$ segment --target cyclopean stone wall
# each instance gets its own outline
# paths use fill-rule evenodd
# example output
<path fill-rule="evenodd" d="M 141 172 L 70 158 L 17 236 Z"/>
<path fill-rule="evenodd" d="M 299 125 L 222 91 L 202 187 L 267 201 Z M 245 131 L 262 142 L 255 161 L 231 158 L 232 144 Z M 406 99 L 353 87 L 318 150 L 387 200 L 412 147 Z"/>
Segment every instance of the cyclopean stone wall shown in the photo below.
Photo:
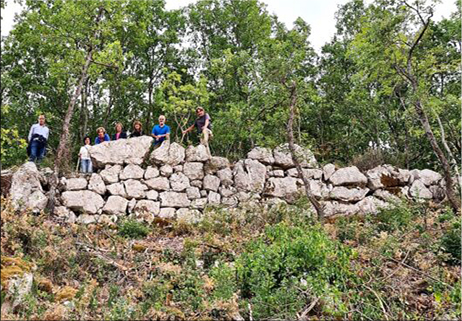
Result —
<path fill-rule="evenodd" d="M 183 148 L 180 144 L 164 142 L 160 148 L 152 151 L 152 137 L 145 136 L 104 143 L 91 147 L 90 152 L 95 170 L 94 174 L 60 178 L 57 214 L 70 222 L 90 223 L 116 221 L 124 215 L 151 222 L 155 217 L 184 219 L 190 221 L 199 220 L 204 209 L 209 206 L 237 207 L 252 203 L 267 205 L 282 203 L 293 203 L 304 191 L 303 182 L 294 166 L 287 144 L 273 150 L 257 147 L 248 153 L 247 158 L 232 164 L 224 157 L 209 157 L 204 146 Z M 362 173 L 355 167 L 337 168 L 331 163 L 320 168 L 312 152 L 297 145 L 297 150 L 304 173 L 309 180 L 312 192 L 324 205 L 326 216 L 365 213 L 376 213 L 381 208 L 392 206 L 402 198 L 443 200 L 444 196 L 444 182 L 440 174 L 430 170 L 404 170 L 388 165 L 383 165 Z M 26 163 L 13 176 L 10 194 L 17 209 L 29 207 L 37 211 L 44 209 L 47 201 L 47 176 L 50 172 L 43 173 L 38 171 L 33 163 Z"/>

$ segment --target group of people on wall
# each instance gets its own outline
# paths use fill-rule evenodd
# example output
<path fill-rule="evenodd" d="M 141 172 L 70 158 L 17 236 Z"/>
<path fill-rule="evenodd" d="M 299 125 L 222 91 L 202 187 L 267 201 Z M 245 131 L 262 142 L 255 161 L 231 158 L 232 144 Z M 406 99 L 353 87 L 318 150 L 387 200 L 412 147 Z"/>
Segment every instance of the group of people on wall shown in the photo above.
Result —
<path fill-rule="evenodd" d="M 37 123 L 31 126 L 28 137 L 29 144 L 27 149 L 30 161 L 38 163 L 44 158 L 46 152 L 46 148 L 49 136 L 49 129 L 45 123 L 45 115 L 40 115 Z M 143 130 L 141 122 L 137 120 L 133 122 L 133 129 L 131 133 L 124 132 L 122 123 L 117 122 L 115 126 L 115 133 L 110 137 L 103 126 L 96 129 L 97 136 L 94 141 L 95 145 L 105 142 L 142 136 L 147 134 Z M 203 107 L 197 107 L 196 110 L 197 117 L 195 121 L 192 125 L 181 132 L 184 135 L 196 128 L 200 139 L 200 143 L 206 147 L 210 155 L 210 151 L 208 143 L 213 134 L 212 130 L 211 118 L 205 111 Z M 170 140 L 170 128 L 166 123 L 166 117 L 163 115 L 159 115 L 158 122 L 152 129 L 150 134 L 154 139 L 153 143 L 155 148 L 159 146 L 166 140 Z M 91 173 L 93 172 L 89 149 L 92 146 L 90 136 L 85 136 L 84 141 L 84 145 L 79 149 L 80 169 L 82 173 Z"/>

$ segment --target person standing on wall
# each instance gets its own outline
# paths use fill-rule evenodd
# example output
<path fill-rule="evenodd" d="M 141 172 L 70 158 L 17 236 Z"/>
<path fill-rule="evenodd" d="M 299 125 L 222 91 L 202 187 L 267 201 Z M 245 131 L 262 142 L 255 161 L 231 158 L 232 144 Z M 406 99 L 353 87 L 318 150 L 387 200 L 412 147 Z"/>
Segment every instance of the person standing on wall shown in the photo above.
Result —
<path fill-rule="evenodd" d="M 81 168 L 81 172 L 86 174 L 88 173 L 92 173 L 92 164 L 89 152 L 89 148 L 91 147 L 90 143 L 91 143 L 89 135 L 84 138 L 84 146 L 81 147 L 79 153 Z"/>
<path fill-rule="evenodd" d="M 155 147 L 159 147 L 165 140 L 169 141 L 170 130 L 169 126 L 165 124 L 166 120 L 165 116 L 160 114 L 159 119 L 159 124 L 154 126 L 152 130 L 152 137 L 155 139 L 154 144 Z"/>
<path fill-rule="evenodd" d="M 193 125 L 183 131 L 183 135 L 194 129 L 196 126 L 200 139 L 200 143 L 206 147 L 209 155 L 211 156 L 209 145 L 209 140 L 213 137 L 211 119 L 209 115 L 205 112 L 204 108 L 199 106 L 196 110 L 197 118 Z"/>
<path fill-rule="evenodd" d="M 49 135 L 49 129 L 45 123 L 45 115 L 41 114 L 38 118 L 38 123 L 31 126 L 28 137 L 29 144 L 27 149 L 29 157 L 29 161 L 38 163 L 42 160 L 45 155 L 47 143 Z"/>

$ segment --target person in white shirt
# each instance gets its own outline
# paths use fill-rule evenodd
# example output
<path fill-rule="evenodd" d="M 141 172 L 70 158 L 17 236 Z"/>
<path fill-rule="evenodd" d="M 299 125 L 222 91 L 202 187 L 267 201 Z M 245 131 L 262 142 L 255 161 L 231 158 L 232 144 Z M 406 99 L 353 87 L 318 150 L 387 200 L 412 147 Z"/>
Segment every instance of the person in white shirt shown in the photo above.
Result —
<path fill-rule="evenodd" d="M 38 123 L 31 126 L 28 137 L 29 146 L 28 147 L 29 160 L 33 162 L 40 162 L 43 158 L 45 154 L 46 148 L 47 143 L 49 135 L 49 130 L 45 123 L 45 117 L 43 114 L 38 117 Z"/>
<path fill-rule="evenodd" d="M 89 149 L 91 147 L 90 142 L 90 137 L 86 136 L 84 139 L 84 146 L 81 147 L 79 153 L 80 160 L 81 164 L 81 172 L 84 173 L 92 173 L 92 164 L 90 156 Z"/>

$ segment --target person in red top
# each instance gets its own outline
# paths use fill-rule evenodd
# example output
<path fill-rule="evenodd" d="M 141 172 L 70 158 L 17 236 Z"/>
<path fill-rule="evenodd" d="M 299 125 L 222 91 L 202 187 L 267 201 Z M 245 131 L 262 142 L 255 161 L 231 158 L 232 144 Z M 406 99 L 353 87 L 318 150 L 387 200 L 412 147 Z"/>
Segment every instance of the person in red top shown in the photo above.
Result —
<path fill-rule="evenodd" d="M 127 138 L 127 136 L 126 132 L 123 131 L 123 127 L 121 123 L 119 121 L 115 126 L 116 133 L 112 136 L 112 140 L 125 139 Z"/>

